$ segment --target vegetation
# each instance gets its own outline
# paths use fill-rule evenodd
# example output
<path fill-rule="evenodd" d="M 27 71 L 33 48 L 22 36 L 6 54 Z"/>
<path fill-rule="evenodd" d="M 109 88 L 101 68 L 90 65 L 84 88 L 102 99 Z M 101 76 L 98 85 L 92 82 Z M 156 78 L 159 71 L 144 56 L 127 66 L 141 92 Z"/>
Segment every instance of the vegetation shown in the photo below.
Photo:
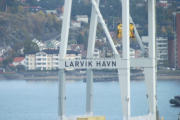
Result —
<path fill-rule="evenodd" d="M 39 52 L 39 48 L 37 44 L 29 40 L 26 40 L 24 43 L 24 54 L 32 54 L 38 52 Z"/>
<path fill-rule="evenodd" d="M 60 33 L 61 27 L 61 21 L 53 14 L 46 14 L 43 10 L 53 10 L 55 9 L 59 11 L 59 13 L 63 11 L 64 0 L 39 0 L 41 1 L 33 0 L 26 0 L 26 2 L 21 2 L 21 0 L 1 0 L 0 3 L 0 46 L 9 46 L 12 48 L 6 56 L 6 59 L 2 65 L 6 65 L 12 61 L 12 57 L 15 57 L 21 55 L 21 49 L 24 48 L 24 52 L 27 53 L 35 52 L 39 50 L 36 44 L 32 43 L 31 39 L 36 38 L 43 41 L 51 38 Z M 161 36 L 172 37 L 173 35 L 173 17 L 172 12 L 176 10 L 176 2 L 172 2 L 171 6 L 167 8 L 163 8 L 157 4 L 156 14 L 157 22 L 157 36 Z M 100 10 L 111 32 L 112 31 L 116 31 L 117 29 L 116 27 L 118 23 L 121 23 L 121 15 L 122 17 L 120 0 L 101 0 L 100 6 Z M 131 0 L 130 5 L 130 12 L 133 19 L 135 23 L 139 25 L 138 30 L 141 36 L 147 35 L 147 20 L 148 16 L 147 11 L 147 2 L 144 0 Z M 75 15 L 88 15 L 90 19 L 92 5 L 90 4 L 91 0 L 73 0 L 72 9 L 72 19 L 75 19 Z M 83 27 L 76 31 L 70 32 L 72 36 L 73 35 L 78 34 L 78 35 L 72 37 L 70 43 L 76 43 L 83 44 L 87 45 L 87 41 L 89 26 L 88 24 L 84 24 Z M 101 27 L 98 24 L 97 36 L 100 37 L 104 36 L 104 33 Z M 40 10 L 33 10 L 27 7 L 36 7 L 39 6 Z M 102 45 L 98 42 L 97 46 L 101 47 Z"/>
<path fill-rule="evenodd" d="M 1 63 L 1 67 L 7 68 L 8 69 L 10 63 L 12 63 L 14 57 L 21 56 L 22 56 L 22 51 L 23 47 L 25 53 L 30 53 L 38 51 L 39 49 L 36 44 L 31 41 L 34 37 L 40 40 L 45 40 L 49 39 L 53 36 L 59 34 L 61 27 L 61 21 L 53 14 L 47 14 L 43 11 L 41 10 L 36 12 L 32 12 L 31 10 L 26 8 L 26 6 L 32 6 L 36 4 L 38 2 L 35 0 L 28 0 L 28 1 L 24 3 L 20 2 L 20 0 L 1 0 L 0 3 L 0 44 L 1 42 L 0 47 L 10 47 L 9 51 L 4 56 L 5 60 Z M 57 0 L 51 0 L 52 2 Z"/>
<path fill-rule="evenodd" d="M 53 32 L 55 32 L 56 33 L 60 31 L 61 24 L 54 15 L 46 15 L 41 11 L 37 12 L 39 13 L 26 13 L 25 15 L 23 14 L 16 14 L 0 12 L 0 27 L 1 29 L 0 33 L 1 39 L 0 37 L 1 45 L 5 46 L 8 45 L 12 46 L 15 44 L 13 43 L 21 42 L 25 40 L 30 40 L 34 38 L 41 39 L 42 39 L 46 36 L 47 36 Z"/>
<path fill-rule="evenodd" d="M 39 2 L 36 0 L 28 0 L 23 3 L 18 0 L 1 0 L 0 5 L 1 10 L 0 15 L 0 29 L 1 27 L 0 35 L 2 36 L 0 40 L 2 44 L 1 45 L 5 46 L 10 44 L 11 45 L 20 41 L 29 40 L 33 38 L 44 40 L 49 36 L 54 33 L 59 33 L 61 26 L 61 21 L 58 21 L 55 15 L 50 14 L 46 14 L 42 11 L 32 13 L 23 7 L 28 6 L 39 6 L 43 9 L 54 9 L 59 8 L 63 6 L 64 0 L 40 0 Z M 121 22 L 121 9 L 120 0 L 101 0 L 100 9 L 105 19 L 108 26 L 112 31 L 116 31 L 116 25 Z M 167 9 L 163 8 L 164 7 L 157 6 L 157 36 L 172 36 L 173 30 L 173 22 L 172 24 L 173 19 L 172 12 L 176 10 L 173 6 Z M 143 0 L 137 0 L 135 1 L 131 1 L 130 7 L 131 15 L 135 23 L 143 27 L 138 29 L 141 35 L 147 35 L 147 3 Z M 76 15 L 81 14 L 81 15 L 86 14 L 90 17 L 91 11 L 91 7 L 90 0 L 74 0 L 72 6 L 72 18 L 74 19 Z M 83 33 L 79 37 L 83 40 Z M 82 29 L 87 29 L 89 26 L 84 26 L 86 27 Z M 81 34 L 82 33 L 87 30 L 81 30 Z M 83 43 L 83 41 L 79 42 L 77 43 Z M 139 3 L 142 6 L 138 6 Z"/>
<path fill-rule="evenodd" d="M 173 11 L 176 11 L 177 5 L 176 3 L 179 1 L 172 2 L 174 1 L 168 1 L 171 5 L 166 8 L 159 5 L 159 0 L 157 0 L 156 12 L 156 16 L 157 22 L 156 21 L 157 29 L 157 36 L 161 36 L 168 37 L 172 39 L 173 33 L 173 14 L 172 16 Z M 121 18 L 122 14 L 122 8 L 120 2 L 120 0 L 101 0 L 100 7 L 101 12 L 103 15 L 110 30 L 112 31 L 116 31 L 116 28 L 117 24 L 122 22 Z M 131 0 L 130 5 L 130 12 L 133 19 L 135 23 L 139 25 L 138 30 L 141 36 L 147 36 L 148 32 L 148 8 L 147 4 L 148 5 L 147 1 L 143 0 Z M 73 1 L 72 13 L 72 17 L 73 19 L 75 15 L 80 14 L 85 14 L 89 16 L 90 18 L 91 8 L 90 0 L 84 0 L 81 2 L 78 1 L 80 0 L 76 0 L 77 1 Z"/>

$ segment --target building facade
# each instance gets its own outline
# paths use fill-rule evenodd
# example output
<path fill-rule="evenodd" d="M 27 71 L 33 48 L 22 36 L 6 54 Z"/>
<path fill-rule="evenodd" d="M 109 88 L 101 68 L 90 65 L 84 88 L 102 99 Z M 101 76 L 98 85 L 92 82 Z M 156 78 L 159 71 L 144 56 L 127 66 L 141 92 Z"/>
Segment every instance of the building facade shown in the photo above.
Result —
<path fill-rule="evenodd" d="M 176 40 L 173 40 L 169 39 L 168 42 L 168 63 L 170 68 L 175 68 L 175 61 L 176 63 L 175 54 L 175 47 L 176 49 L 174 42 Z"/>
<path fill-rule="evenodd" d="M 36 55 L 34 54 L 29 54 L 25 56 L 25 63 L 27 70 L 35 70 L 36 68 Z"/>
<path fill-rule="evenodd" d="M 174 40 L 169 40 L 168 47 L 169 45 L 168 53 L 169 51 L 169 57 L 168 55 L 169 61 L 169 67 L 176 68 L 176 69 L 180 69 L 180 11 L 175 12 L 173 13 L 174 17 Z"/>
<path fill-rule="evenodd" d="M 53 50 L 47 49 L 49 50 L 45 50 L 32 54 L 30 54 L 26 55 L 25 59 L 26 63 L 26 66 L 27 70 L 57 70 L 59 66 L 59 50 Z M 78 54 L 80 53 L 72 50 L 68 50 L 67 52 L 66 59 L 79 59 L 81 58 L 81 54 Z"/>
<path fill-rule="evenodd" d="M 180 11 L 178 12 L 176 12 L 176 53 L 175 57 L 176 61 L 176 68 L 178 68 L 179 70 L 180 66 Z"/>
<path fill-rule="evenodd" d="M 157 50 L 156 54 L 157 60 L 157 65 L 160 66 L 168 66 L 168 38 L 164 37 L 157 37 L 156 40 L 156 52 Z"/>
<path fill-rule="evenodd" d="M 86 15 L 77 15 L 76 17 L 76 21 L 86 23 L 88 23 L 88 16 Z"/>

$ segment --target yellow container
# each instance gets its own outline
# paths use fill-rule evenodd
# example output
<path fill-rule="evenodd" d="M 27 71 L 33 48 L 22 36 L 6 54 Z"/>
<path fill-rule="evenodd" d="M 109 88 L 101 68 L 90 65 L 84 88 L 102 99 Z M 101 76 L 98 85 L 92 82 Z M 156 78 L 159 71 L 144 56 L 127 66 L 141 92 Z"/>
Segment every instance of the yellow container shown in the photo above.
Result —
<path fill-rule="evenodd" d="M 77 117 L 77 120 L 105 120 L 105 117 L 103 116 L 87 116 L 83 117 Z"/>

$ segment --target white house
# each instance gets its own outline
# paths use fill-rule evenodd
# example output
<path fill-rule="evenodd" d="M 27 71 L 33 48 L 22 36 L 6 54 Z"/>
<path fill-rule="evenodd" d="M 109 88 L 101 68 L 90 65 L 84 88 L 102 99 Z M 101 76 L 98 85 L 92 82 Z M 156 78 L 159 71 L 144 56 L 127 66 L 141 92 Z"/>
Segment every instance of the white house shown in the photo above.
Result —
<path fill-rule="evenodd" d="M 48 14 L 57 14 L 57 11 L 55 10 L 46 10 L 44 11 Z"/>
<path fill-rule="evenodd" d="M 95 58 L 100 58 L 100 50 L 99 49 L 95 49 L 93 55 Z"/>
<path fill-rule="evenodd" d="M 23 57 L 15 57 L 12 64 L 14 65 L 12 66 L 23 65 L 25 66 L 25 58 Z"/>
<path fill-rule="evenodd" d="M 76 17 L 76 21 L 81 22 L 88 23 L 88 16 L 86 15 L 77 15 Z"/>
<path fill-rule="evenodd" d="M 71 21 L 71 28 L 80 28 L 81 26 L 81 22 L 75 21 Z"/>

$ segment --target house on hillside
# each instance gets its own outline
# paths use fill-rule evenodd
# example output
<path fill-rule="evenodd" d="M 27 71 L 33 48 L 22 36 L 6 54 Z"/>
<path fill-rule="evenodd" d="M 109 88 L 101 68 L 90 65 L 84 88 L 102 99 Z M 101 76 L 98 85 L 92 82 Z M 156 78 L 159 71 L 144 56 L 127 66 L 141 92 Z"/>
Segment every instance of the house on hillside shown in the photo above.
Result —
<path fill-rule="evenodd" d="M 82 44 L 71 44 L 70 49 L 75 51 L 79 52 L 79 53 L 81 56 L 81 58 L 85 58 L 86 56 L 87 51 L 85 50 L 85 46 Z"/>
<path fill-rule="evenodd" d="M 95 49 L 93 54 L 94 58 L 100 58 L 100 50 L 99 49 Z"/>
<path fill-rule="evenodd" d="M 25 58 L 23 57 L 15 57 L 12 64 L 14 66 L 22 65 L 25 66 Z"/>
<path fill-rule="evenodd" d="M 77 29 L 81 28 L 81 22 L 73 21 L 71 21 L 71 29 Z"/>
<path fill-rule="evenodd" d="M 77 15 L 76 17 L 76 21 L 86 23 L 88 23 L 88 16 L 86 15 Z"/>
<path fill-rule="evenodd" d="M 57 11 L 55 10 L 45 10 L 46 14 L 52 14 L 57 15 Z"/>
<path fill-rule="evenodd" d="M 168 2 L 167 0 L 160 0 L 158 4 L 159 6 L 164 8 L 168 8 L 169 3 Z"/>

